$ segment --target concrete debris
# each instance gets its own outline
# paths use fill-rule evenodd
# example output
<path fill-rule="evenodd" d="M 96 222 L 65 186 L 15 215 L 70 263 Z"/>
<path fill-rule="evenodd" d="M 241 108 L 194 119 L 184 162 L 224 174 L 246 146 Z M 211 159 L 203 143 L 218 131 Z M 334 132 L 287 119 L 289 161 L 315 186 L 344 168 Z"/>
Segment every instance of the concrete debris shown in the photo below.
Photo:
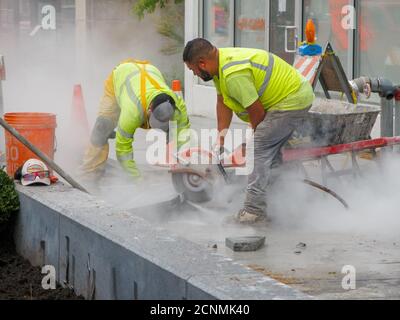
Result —
<path fill-rule="evenodd" d="M 232 250 L 236 252 L 240 252 L 255 251 L 259 249 L 264 245 L 266 237 L 256 236 L 249 236 L 247 237 L 236 237 L 226 238 L 225 241 L 226 246 Z"/>
<path fill-rule="evenodd" d="M 306 249 L 306 244 L 301 242 L 299 242 L 296 246 L 296 248 L 300 249 L 295 251 L 293 252 L 298 255 L 302 253 L 302 250 Z"/>
<path fill-rule="evenodd" d="M 296 248 L 306 248 L 306 244 L 301 242 L 299 242 L 296 246 Z"/>

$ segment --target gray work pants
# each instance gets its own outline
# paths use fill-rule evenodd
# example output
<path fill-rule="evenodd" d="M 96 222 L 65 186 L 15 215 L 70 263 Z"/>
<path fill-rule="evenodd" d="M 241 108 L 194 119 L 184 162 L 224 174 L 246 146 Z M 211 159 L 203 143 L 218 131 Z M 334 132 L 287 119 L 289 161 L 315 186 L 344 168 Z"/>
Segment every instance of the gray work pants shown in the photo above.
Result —
<path fill-rule="evenodd" d="M 268 112 L 265 118 L 257 127 L 254 134 L 254 169 L 248 179 L 248 185 L 246 191 L 246 197 L 244 205 L 244 209 L 248 212 L 260 215 L 267 215 L 267 202 L 266 195 L 272 169 L 278 167 L 282 162 L 282 156 L 281 149 L 290 138 L 294 130 L 302 126 L 308 114 L 309 108 L 303 110 L 289 111 L 274 111 Z"/>

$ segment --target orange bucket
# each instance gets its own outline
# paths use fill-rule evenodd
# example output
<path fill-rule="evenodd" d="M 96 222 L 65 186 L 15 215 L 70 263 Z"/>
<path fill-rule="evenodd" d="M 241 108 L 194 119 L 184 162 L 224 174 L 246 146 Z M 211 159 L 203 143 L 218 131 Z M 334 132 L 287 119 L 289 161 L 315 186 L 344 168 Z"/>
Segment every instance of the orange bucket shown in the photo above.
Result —
<path fill-rule="evenodd" d="M 56 115 L 48 113 L 6 113 L 4 116 L 4 120 L 15 129 L 31 143 L 47 155 L 50 159 L 54 160 L 55 144 Z M 23 165 L 25 161 L 31 158 L 39 158 L 7 131 L 6 131 L 5 135 L 7 172 L 10 177 L 13 177 L 18 168 Z"/>

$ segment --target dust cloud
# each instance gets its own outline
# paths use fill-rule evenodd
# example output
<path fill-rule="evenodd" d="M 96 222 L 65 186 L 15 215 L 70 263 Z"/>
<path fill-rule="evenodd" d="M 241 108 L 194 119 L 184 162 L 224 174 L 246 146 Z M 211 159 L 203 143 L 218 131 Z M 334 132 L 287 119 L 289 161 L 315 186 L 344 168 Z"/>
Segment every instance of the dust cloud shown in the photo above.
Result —
<path fill-rule="evenodd" d="M 280 183 L 272 190 L 270 208 L 272 217 L 276 224 L 282 228 L 321 232 L 333 232 L 355 234 L 362 233 L 392 236 L 397 235 L 400 229 L 400 197 L 396 196 L 400 186 L 400 181 L 398 173 L 400 168 L 399 153 L 387 153 L 385 157 L 381 156 L 380 165 L 372 161 L 364 161 L 361 171 L 361 177 L 355 178 L 351 175 L 343 176 L 339 179 L 332 178 L 328 180 L 328 186 L 343 198 L 349 204 L 349 210 L 345 209 L 341 203 L 331 196 L 321 191 L 301 183 L 298 175 L 291 174 L 287 179 L 281 179 Z M 336 159 L 336 169 L 340 168 L 347 159 L 343 156 Z M 314 168 L 314 181 L 321 182 L 318 176 L 318 163 Z"/>
<path fill-rule="evenodd" d="M 31 29 L 19 29 L 15 32 L 1 31 L 1 52 L 6 58 L 7 80 L 3 82 L 5 112 L 49 112 L 57 114 L 57 144 L 56 161 L 69 173 L 74 174 L 79 163 L 87 137 L 76 136 L 76 123 L 71 117 L 73 86 L 81 83 L 90 129 L 94 123 L 100 98 L 102 94 L 104 80 L 118 62 L 128 57 L 147 59 L 161 66 L 173 65 L 171 61 L 174 57 L 163 58 L 159 52 L 161 40 L 154 28 L 148 28 L 130 16 L 120 17 L 121 11 L 127 13 L 126 7 L 115 13 L 121 19 L 93 21 L 88 21 L 88 28 L 82 31 L 79 26 L 67 25 L 56 31 L 40 31 L 34 36 L 30 36 Z M 284 229 L 310 230 L 324 232 L 331 232 L 396 234 L 400 227 L 400 199 L 397 195 L 400 186 L 398 152 L 382 162 L 383 172 L 371 163 L 362 168 L 363 176 L 357 179 L 343 177 L 340 182 L 331 180 L 329 186 L 348 202 L 350 209 L 346 211 L 338 201 L 320 191 L 298 182 L 301 176 L 291 173 L 270 190 L 268 213 L 272 220 L 271 224 Z M 237 186 L 217 186 L 214 192 L 215 199 L 207 204 L 192 204 L 192 209 L 179 213 L 152 211 L 139 213 L 154 221 L 166 224 L 165 217 L 169 215 L 169 224 L 190 236 L 193 229 L 184 227 L 190 224 L 199 226 L 216 235 L 237 231 L 251 233 L 257 232 L 251 227 L 238 227 L 228 221 L 241 208 L 244 198 L 246 182 L 242 180 Z M 132 185 L 121 171 L 113 167 L 110 172 L 119 172 L 111 178 L 103 180 L 94 192 L 115 205 L 127 209 L 142 207 L 160 200 L 167 200 L 176 196 L 168 170 L 152 170 L 145 174 L 143 180 Z M 110 29 L 110 22 L 115 23 L 120 20 L 124 21 Z M 148 45 L 144 45 L 146 39 L 154 39 Z M 132 33 L 126 33 L 127 27 Z M 110 155 L 115 151 L 111 148 Z M 140 29 L 140 33 L 133 32 Z"/>
<path fill-rule="evenodd" d="M 119 1 L 115 3 L 100 1 L 90 4 L 86 11 L 86 21 L 79 20 L 75 15 L 75 9 L 57 7 L 56 15 L 57 21 L 56 30 L 47 30 L 39 29 L 36 33 L 32 32 L 38 22 L 21 17 L 21 23 L 2 21 L 0 28 L 0 54 L 5 56 L 7 80 L 3 82 L 4 112 L 46 112 L 56 114 L 57 118 L 55 161 L 66 171 L 74 177 L 81 161 L 83 152 L 89 137 L 86 132 L 91 130 L 96 118 L 99 102 L 103 92 L 103 85 L 105 80 L 116 65 L 123 60 L 131 57 L 143 60 L 148 60 L 157 65 L 165 72 L 170 72 L 173 65 L 181 59 L 176 56 L 163 56 L 160 51 L 164 39 L 157 32 L 155 22 L 161 14 L 157 11 L 140 21 L 131 12 L 132 3 L 128 1 Z M 89 126 L 82 131 L 77 124 L 77 120 L 71 117 L 74 85 L 82 85 L 83 98 Z M 32 17 L 36 17 L 36 7 L 32 5 L 23 10 L 32 10 Z M 112 148 L 109 155 L 113 158 L 115 152 Z"/>

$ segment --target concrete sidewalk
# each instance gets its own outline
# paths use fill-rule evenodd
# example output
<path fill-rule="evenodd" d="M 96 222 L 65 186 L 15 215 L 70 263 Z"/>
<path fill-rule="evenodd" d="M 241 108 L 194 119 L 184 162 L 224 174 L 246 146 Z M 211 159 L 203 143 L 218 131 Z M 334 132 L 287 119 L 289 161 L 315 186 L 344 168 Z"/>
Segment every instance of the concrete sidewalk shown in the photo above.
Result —
<path fill-rule="evenodd" d="M 350 202 L 350 211 L 344 210 L 340 203 L 320 191 L 290 183 L 282 186 L 272 193 L 269 213 L 272 220 L 267 226 L 249 227 L 230 223 L 228 219 L 240 209 L 244 196 L 245 181 L 241 184 L 234 186 L 221 186 L 216 189 L 216 200 L 202 205 L 194 205 L 197 210 L 187 210 L 183 212 L 152 212 L 144 211 L 138 214 L 160 228 L 165 229 L 237 262 L 289 285 L 305 293 L 324 299 L 400 299 L 400 235 L 396 231 L 400 226 L 400 217 L 392 213 L 400 203 L 393 202 L 395 195 L 380 196 L 378 191 L 383 191 L 378 185 L 371 184 L 367 185 L 362 179 L 354 181 L 352 177 L 345 177 L 339 182 L 332 181 L 332 188 Z M 146 182 L 142 187 L 117 186 L 107 185 L 98 194 L 114 206 L 126 209 L 138 207 L 151 203 L 156 195 L 160 199 L 170 199 L 175 195 L 167 169 L 149 168 L 141 160 Z M 257 252 L 249 253 L 235 253 L 225 247 L 225 238 L 232 236 L 250 236 L 259 235 L 266 236 L 266 246 Z M 348 265 L 355 267 L 356 290 L 344 290 L 341 283 L 345 275 L 341 270 Z M 367 173 L 367 182 L 380 175 L 374 162 L 360 159 L 360 165 L 363 172 Z M 215 120 L 191 117 L 194 129 L 215 127 Z M 348 167 L 351 162 L 347 155 L 337 155 L 330 160 L 336 168 Z M 316 161 L 306 163 L 306 168 L 314 179 L 318 180 L 320 164 Z M 377 188 L 377 202 L 389 203 L 389 208 L 377 205 L 374 200 L 374 188 Z M 145 145 L 138 145 L 136 149 L 138 153 L 145 151 Z M 374 129 L 374 137 L 379 131 L 379 124 Z M 389 174 L 386 178 L 390 180 L 387 184 L 394 186 Z M 235 127 L 246 128 L 242 124 Z M 359 197 L 366 197 L 362 202 Z M 288 195 L 282 198 L 283 192 Z M 366 207 L 359 203 L 365 202 Z M 369 207 L 368 201 L 373 201 Z"/>
<path fill-rule="evenodd" d="M 356 226 L 358 218 L 363 223 L 358 212 L 345 211 L 331 199 L 313 190 L 314 196 L 326 200 L 326 204 L 337 209 L 337 218 L 331 215 L 333 210 L 321 211 L 319 220 L 315 219 L 315 213 L 308 215 L 309 206 L 305 203 L 298 203 L 297 214 L 290 213 L 287 217 L 282 210 L 272 211 L 270 215 L 272 220 L 267 226 L 240 226 L 228 222 L 229 217 L 235 213 L 240 206 L 242 197 L 239 192 L 234 193 L 238 199 L 228 203 L 220 200 L 196 206 L 198 210 L 188 210 L 184 212 L 154 212 L 144 211 L 136 214 L 148 220 L 154 225 L 185 238 L 243 265 L 318 298 L 327 299 L 400 299 L 400 236 L 392 231 L 386 234 L 381 230 L 366 230 L 348 227 L 346 217 L 349 217 L 350 226 Z M 256 252 L 236 253 L 225 247 L 225 238 L 235 236 L 254 236 L 266 236 L 266 246 Z M 344 275 L 341 270 L 347 265 L 354 266 L 356 273 L 356 290 L 345 291 L 342 286 Z M 330 228 L 331 220 L 339 222 L 335 227 Z M 377 216 L 384 216 L 386 212 L 377 212 Z M 156 193 L 163 194 L 160 188 Z M 307 246 L 298 247 L 303 243 Z M 365 217 L 370 219 L 370 213 Z M 343 230 L 339 227 L 343 223 Z M 398 224 L 398 218 L 394 222 Z"/>

